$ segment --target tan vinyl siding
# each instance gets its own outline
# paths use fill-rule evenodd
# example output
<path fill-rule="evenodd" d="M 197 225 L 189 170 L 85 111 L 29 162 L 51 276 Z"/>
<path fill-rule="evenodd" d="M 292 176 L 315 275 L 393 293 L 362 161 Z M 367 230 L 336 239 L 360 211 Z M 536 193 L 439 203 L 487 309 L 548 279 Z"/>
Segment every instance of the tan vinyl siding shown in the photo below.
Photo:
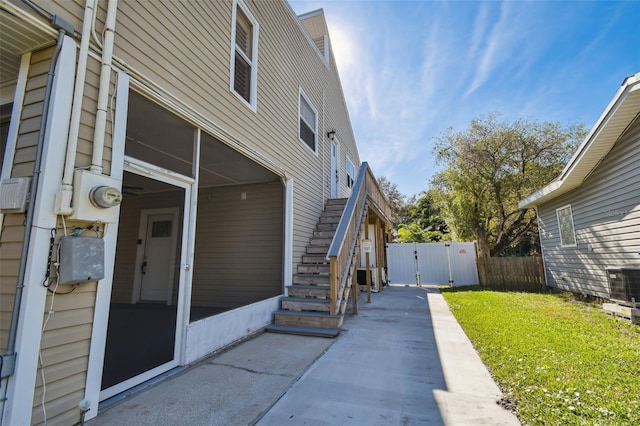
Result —
<path fill-rule="evenodd" d="M 41 341 L 41 355 L 44 368 L 44 377 L 46 385 L 45 401 L 48 423 L 59 424 L 73 424 L 79 419 L 78 402 L 83 398 L 86 376 L 97 286 L 96 282 L 82 284 L 69 294 L 62 294 L 71 290 L 70 286 L 58 286 L 58 293 L 52 298 L 52 293 L 48 292 L 43 315 L 43 325 L 46 324 Z M 43 424 L 43 414 L 41 405 L 43 389 L 42 373 L 39 369 L 37 376 L 32 418 L 32 424 Z M 63 235 L 62 224 L 59 222 L 54 253 L 57 253 L 57 242 Z M 83 223 L 66 221 L 67 229 L 83 226 Z M 52 267 L 52 277 L 55 277 L 55 269 Z M 49 309 L 53 312 L 47 321 Z M 55 289 L 53 281 L 49 289 Z M 94 236 L 92 232 L 84 236 Z"/>
<path fill-rule="evenodd" d="M 606 157 L 580 187 L 554 200 L 539 207 L 541 237 L 547 274 L 548 285 L 566 290 L 603 297 L 609 297 L 607 280 L 605 271 L 607 267 L 629 264 L 640 264 L 640 169 L 637 164 L 637 160 L 640 156 L 640 121 L 636 119 L 635 123 L 617 143 Z M 577 247 L 560 247 L 556 209 L 569 204 L 572 208 Z"/>
<path fill-rule="evenodd" d="M 16 289 L 20 255 L 22 248 L 22 242 L 24 235 L 24 215 L 18 214 L 8 214 L 4 216 L 2 235 L 0 235 L 0 343 L 0 349 L 4 354 L 6 347 L 9 327 L 11 319 Z"/>
<path fill-rule="evenodd" d="M 193 274 L 192 305 L 231 309 L 281 294 L 283 290 L 282 281 L 283 219 L 283 187 L 279 184 L 264 184 L 260 185 L 247 185 L 218 188 L 205 188 L 200 190 Z M 247 197 L 243 201 L 242 194 Z"/>
<path fill-rule="evenodd" d="M 37 143 L 46 81 L 46 77 L 53 48 L 49 48 L 32 54 L 21 120 L 19 127 L 14 162 L 11 173 L 12 177 L 32 176 L 35 157 L 35 147 Z M 3 227 L 0 237 L 0 348 L 5 352 L 8 336 L 8 331 L 11 319 L 18 274 L 19 265 L 24 236 L 24 214 L 4 214 Z"/>

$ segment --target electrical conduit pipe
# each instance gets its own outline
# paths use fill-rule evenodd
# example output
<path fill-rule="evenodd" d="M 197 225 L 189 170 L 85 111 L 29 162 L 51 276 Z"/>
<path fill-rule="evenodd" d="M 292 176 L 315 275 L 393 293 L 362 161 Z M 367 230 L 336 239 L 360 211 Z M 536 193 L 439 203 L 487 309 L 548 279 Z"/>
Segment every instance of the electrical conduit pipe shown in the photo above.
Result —
<path fill-rule="evenodd" d="M 89 52 L 90 35 L 92 23 L 95 15 L 94 11 L 97 5 L 97 0 L 87 0 L 86 2 L 83 23 L 79 56 L 76 75 L 68 140 L 61 188 L 57 195 L 55 213 L 66 216 L 72 214 L 73 210 L 71 206 L 73 176 L 82 109 L 82 102 L 86 77 L 87 63 Z"/>
<path fill-rule="evenodd" d="M 102 66 L 100 80 L 96 118 L 96 122 L 94 132 L 93 151 L 90 171 L 98 174 L 102 174 L 102 160 L 104 149 L 105 133 L 107 118 L 107 111 L 110 85 L 114 43 L 117 8 L 117 0 L 109 0 L 104 32 L 104 42 L 102 52 Z"/>

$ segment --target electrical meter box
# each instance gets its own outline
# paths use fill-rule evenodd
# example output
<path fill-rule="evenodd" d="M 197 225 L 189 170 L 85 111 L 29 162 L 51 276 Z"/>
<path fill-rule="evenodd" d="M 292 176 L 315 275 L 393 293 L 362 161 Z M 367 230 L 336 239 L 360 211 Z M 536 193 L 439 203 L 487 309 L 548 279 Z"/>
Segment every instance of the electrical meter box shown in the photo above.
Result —
<path fill-rule="evenodd" d="M 85 237 L 67 236 L 60 239 L 59 284 L 76 284 L 97 281 L 104 278 L 104 240 L 92 237 Z"/>

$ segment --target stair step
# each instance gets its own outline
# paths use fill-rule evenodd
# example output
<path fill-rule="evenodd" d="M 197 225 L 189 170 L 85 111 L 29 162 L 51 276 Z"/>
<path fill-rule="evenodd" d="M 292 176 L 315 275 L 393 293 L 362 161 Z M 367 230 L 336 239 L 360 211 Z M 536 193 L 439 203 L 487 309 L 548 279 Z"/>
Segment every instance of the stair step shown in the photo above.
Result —
<path fill-rule="evenodd" d="M 335 229 L 336 231 L 338 225 L 338 221 L 336 221 L 332 223 L 318 223 L 316 227 L 317 231 L 331 231 L 335 232 Z"/>
<path fill-rule="evenodd" d="M 341 217 L 343 212 L 343 209 L 339 209 L 335 210 L 330 209 L 328 210 L 324 210 L 320 217 L 324 217 L 326 218 L 330 217 Z"/>
<path fill-rule="evenodd" d="M 329 308 L 330 300 L 326 299 L 303 298 L 289 297 L 283 297 L 281 300 L 281 309 L 291 311 L 298 313 L 303 312 L 329 312 Z"/>
<path fill-rule="evenodd" d="M 340 216 L 321 216 L 319 219 L 319 223 L 324 224 L 338 224 L 340 220 Z"/>
<path fill-rule="evenodd" d="M 309 245 L 312 246 L 329 246 L 334 238 L 312 238 Z"/>
<path fill-rule="evenodd" d="M 348 198 L 331 198 L 333 199 L 328 199 L 325 204 L 326 206 L 331 205 L 331 206 L 336 205 L 340 205 L 345 206 L 348 201 Z"/>
<path fill-rule="evenodd" d="M 287 286 L 289 296 L 297 298 L 312 297 L 320 298 L 319 297 L 329 298 L 330 286 L 317 286 L 293 285 L 291 286 Z"/>
<path fill-rule="evenodd" d="M 297 272 L 303 274 L 330 274 L 330 264 L 299 264 L 297 267 Z"/>
<path fill-rule="evenodd" d="M 265 331 L 280 333 L 301 335 L 334 338 L 338 336 L 340 332 L 336 329 L 332 329 L 315 327 L 310 327 L 290 326 L 275 324 L 271 324 L 265 327 Z"/>
<path fill-rule="evenodd" d="M 321 246 L 307 246 L 306 249 L 306 253 L 309 254 L 320 254 L 326 256 L 327 253 L 329 248 L 329 245 L 325 245 Z"/>
<path fill-rule="evenodd" d="M 274 316 L 275 320 L 275 324 L 281 325 L 310 327 L 331 328 L 337 329 L 342 325 L 343 319 L 343 315 L 331 315 L 327 313 L 315 312 L 297 312 L 282 310 L 276 311 Z"/>
<path fill-rule="evenodd" d="M 293 279 L 293 284 L 312 285 L 325 286 L 329 286 L 330 282 L 329 281 L 329 275 L 323 274 L 322 275 L 318 274 L 294 274 Z"/>
<path fill-rule="evenodd" d="M 326 259 L 326 255 L 320 254 L 308 254 L 302 256 L 302 263 L 305 264 L 328 264 L 329 260 Z"/>
<path fill-rule="evenodd" d="M 316 238 L 326 238 L 333 239 L 333 238 L 335 234 L 335 230 L 315 230 L 313 233 L 313 237 Z"/>
<path fill-rule="evenodd" d="M 344 211 L 344 209 L 345 205 L 332 203 L 333 204 L 326 204 L 324 211 L 340 211 L 340 212 Z"/>

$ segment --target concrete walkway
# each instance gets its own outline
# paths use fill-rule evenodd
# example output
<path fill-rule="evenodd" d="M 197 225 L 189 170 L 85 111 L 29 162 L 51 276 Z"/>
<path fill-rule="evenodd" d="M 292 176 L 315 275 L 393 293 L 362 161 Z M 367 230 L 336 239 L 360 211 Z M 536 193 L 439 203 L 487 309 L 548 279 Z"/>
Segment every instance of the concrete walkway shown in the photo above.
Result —
<path fill-rule="evenodd" d="M 101 411 L 88 425 L 262 425 L 519 425 L 518 419 L 495 402 L 501 398 L 500 391 L 436 288 L 400 286 L 390 286 L 382 292 L 372 295 L 372 303 L 366 303 L 366 294 L 360 293 L 360 314 L 346 318 L 340 338 L 330 339 L 265 333 L 204 361 Z"/>

